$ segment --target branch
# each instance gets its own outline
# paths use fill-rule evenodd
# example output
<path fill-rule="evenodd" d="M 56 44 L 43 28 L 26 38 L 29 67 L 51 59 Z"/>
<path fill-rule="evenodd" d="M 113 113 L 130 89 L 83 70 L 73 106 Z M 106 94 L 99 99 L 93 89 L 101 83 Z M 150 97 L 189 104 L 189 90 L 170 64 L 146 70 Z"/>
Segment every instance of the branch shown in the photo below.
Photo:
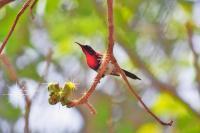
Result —
<path fill-rule="evenodd" d="M 86 94 L 80 99 L 77 101 L 76 101 L 68 102 L 70 103 L 66 106 L 71 107 L 76 106 L 82 104 L 87 103 L 87 100 L 95 89 L 100 80 L 101 79 L 104 72 L 106 68 L 108 63 L 111 61 L 115 66 L 117 70 L 121 75 L 129 89 L 131 93 L 132 94 L 136 97 L 138 101 L 142 104 L 146 111 L 154 117 L 159 123 L 163 125 L 170 126 L 172 125 L 173 121 L 171 121 L 168 123 L 164 122 L 157 117 L 145 104 L 140 97 L 132 88 L 129 82 L 128 81 L 126 76 L 124 72 L 122 71 L 115 58 L 113 55 L 114 40 L 113 36 L 114 32 L 113 17 L 113 0 L 107 0 L 108 12 L 108 27 L 109 31 L 108 38 L 108 47 L 105 59 L 103 57 L 103 62 L 97 75 L 93 83 L 93 84 Z"/>
<path fill-rule="evenodd" d="M 36 98 L 39 92 L 39 89 L 42 84 L 42 83 L 44 79 L 48 74 L 48 72 L 52 56 L 52 50 L 49 50 L 49 52 L 46 59 L 47 64 L 43 75 L 42 78 L 43 80 L 40 81 L 37 88 L 36 87 L 36 92 L 34 94 L 32 99 L 30 99 L 27 93 L 27 87 L 25 82 L 20 82 L 15 70 L 13 66 L 8 58 L 5 54 L 0 55 L 0 58 L 2 62 L 5 66 L 6 70 L 8 71 L 8 75 L 9 77 L 12 81 L 16 81 L 24 96 L 25 101 L 26 103 L 24 119 L 25 119 L 25 124 L 24 131 L 25 133 L 29 133 L 30 129 L 29 131 L 29 119 L 31 108 L 31 106 L 33 102 Z"/>
<path fill-rule="evenodd" d="M 200 118 L 200 113 L 191 107 L 191 105 L 185 101 L 177 94 L 176 89 L 175 87 L 164 83 L 158 79 L 156 77 L 148 68 L 146 65 L 135 51 L 134 52 L 126 45 L 129 45 L 129 42 L 125 41 L 120 35 L 119 36 L 117 31 L 117 41 L 121 44 L 128 54 L 132 62 L 132 64 L 136 65 L 137 67 L 141 69 L 144 73 L 151 81 L 153 85 L 154 86 L 160 91 L 165 92 L 171 95 L 172 96 L 182 104 L 186 107 L 187 110 L 191 112 L 199 118 Z M 96 8 L 96 12 L 98 13 L 99 17 L 104 18 L 104 15 L 102 14 L 104 10 L 103 9 L 100 5 L 95 2 L 94 1 L 94 5 Z M 127 25 L 125 28 L 125 29 L 129 30 L 130 29 Z M 195 56 L 198 55 L 195 51 Z M 200 72 L 196 73 L 199 74 L 200 73 Z M 199 79 L 198 82 L 200 81 Z M 196 60 L 197 62 L 197 59 Z"/>
<path fill-rule="evenodd" d="M 31 104 L 32 106 L 31 100 L 28 95 L 27 92 L 27 87 L 25 82 L 22 82 L 22 84 L 19 80 L 15 81 L 17 82 L 17 84 L 20 88 L 21 89 L 25 99 L 26 104 L 25 107 L 25 113 L 24 117 L 25 121 L 24 131 L 25 133 L 29 133 L 30 129 L 29 131 L 29 122 L 30 110 Z"/>
<path fill-rule="evenodd" d="M 50 64 L 52 58 L 52 54 L 53 54 L 52 50 L 50 49 L 46 59 L 47 65 L 46 63 L 46 68 L 44 70 L 44 74 L 42 76 L 42 80 L 39 82 L 35 92 L 33 95 L 33 96 L 26 105 L 25 118 L 25 124 L 26 122 L 25 127 L 25 133 L 29 133 L 29 125 L 28 127 L 29 123 L 29 119 L 31 108 L 33 106 L 31 106 L 34 101 L 38 95 L 40 87 L 41 87 L 43 80 L 44 82 L 45 77 L 47 77 Z"/>
<path fill-rule="evenodd" d="M 129 48 L 125 45 L 125 41 L 121 38 L 118 38 L 119 43 L 121 44 L 128 54 L 133 64 L 135 65 L 143 71 L 144 73 L 152 83 L 153 86 L 157 89 L 162 92 L 165 92 L 171 95 L 172 96 L 187 108 L 187 110 L 188 110 L 193 113 L 199 118 L 200 118 L 200 116 L 199 112 L 198 112 L 191 107 L 190 104 L 189 104 L 185 101 L 177 94 L 175 90 L 177 89 L 175 87 L 164 83 L 156 78 L 154 74 L 153 74 L 142 60 L 138 55 L 137 53 L 130 50 L 130 48 Z"/>
<path fill-rule="evenodd" d="M 113 0 L 107 0 L 108 12 L 107 11 L 108 17 L 108 27 L 109 31 L 108 40 L 108 49 L 107 54 L 110 54 L 110 56 L 113 56 L 113 52 L 114 42 L 113 33 L 114 35 L 114 31 L 113 16 Z"/>
<path fill-rule="evenodd" d="M 0 48 L 0 54 L 1 54 L 8 41 L 14 30 L 19 19 L 24 12 L 29 6 L 32 1 L 33 0 L 27 0 L 22 7 L 18 13 L 15 19 L 13 24 L 10 29 L 10 30 L 4 40 Z"/>
<path fill-rule="evenodd" d="M 93 105 L 87 102 L 85 104 L 89 109 L 91 113 L 91 114 L 95 115 L 96 113 L 96 111 L 95 108 L 92 106 Z"/>
<path fill-rule="evenodd" d="M 121 69 L 116 60 L 113 58 L 112 61 L 115 66 L 120 73 L 120 74 L 128 87 L 128 88 L 131 93 L 132 94 L 133 94 L 142 105 L 148 113 L 152 116 L 161 124 L 167 126 L 171 126 L 173 122 L 171 119 L 171 121 L 167 123 L 168 122 L 164 122 L 153 113 L 146 105 L 141 98 L 135 91 L 131 86 L 125 74 Z"/>
<path fill-rule="evenodd" d="M 13 66 L 10 62 L 10 61 L 6 55 L 5 54 L 1 54 L 3 55 L 0 55 L 0 59 L 3 65 L 4 65 L 8 75 L 8 78 L 12 81 L 17 81 L 17 76 L 16 71 Z"/>
<path fill-rule="evenodd" d="M 0 58 L 3 64 L 7 70 L 8 71 L 8 75 L 12 81 L 15 81 L 21 90 L 23 94 L 25 101 L 26 105 L 25 116 L 24 114 L 25 123 L 24 132 L 27 133 L 29 132 L 29 115 L 31 103 L 31 101 L 27 93 L 27 88 L 25 82 L 20 82 L 18 77 L 16 73 L 16 71 L 10 61 L 8 57 L 4 54 L 2 55 L 0 55 Z"/>
<path fill-rule="evenodd" d="M 9 3 L 15 1 L 13 0 L 0 0 L 0 8 L 1 8 L 6 5 L 9 4 Z"/>

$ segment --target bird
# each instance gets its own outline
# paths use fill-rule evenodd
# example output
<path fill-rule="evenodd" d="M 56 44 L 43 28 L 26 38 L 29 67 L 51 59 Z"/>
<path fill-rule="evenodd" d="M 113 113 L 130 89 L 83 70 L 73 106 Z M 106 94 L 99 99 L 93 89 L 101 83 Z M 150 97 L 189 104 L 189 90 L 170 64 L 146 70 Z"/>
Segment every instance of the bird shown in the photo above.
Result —
<path fill-rule="evenodd" d="M 78 42 L 74 42 L 77 44 L 81 47 L 83 53 L 85 54 L 87 63 L 88 66 L 95 71 L 98 72 L 98 68 L 99 69 L 102 62 L 103 56 L 104 55 L 94 50 L 91 46 L 87 45 L 84 45 Z M 104 74 L 103 76 L 107 75 L 120 76 L 120 74 L 115 67 L 111 62 L 109 62 L 106 69 Z M 126 76 L 132 79 L 137 80 L 142 80 L 139 77 L 132 73 L 124 69 L 122 69 Z"/>

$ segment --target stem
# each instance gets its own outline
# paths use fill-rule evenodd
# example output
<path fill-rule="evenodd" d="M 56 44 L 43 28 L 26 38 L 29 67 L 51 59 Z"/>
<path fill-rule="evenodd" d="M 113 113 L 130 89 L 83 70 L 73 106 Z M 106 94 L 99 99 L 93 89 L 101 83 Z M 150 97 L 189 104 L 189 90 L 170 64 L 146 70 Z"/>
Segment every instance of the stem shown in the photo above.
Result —
<path fill-rule="evenodd" d="M 108 53 L 111 55 L 113 55 L 114 39 L 113 37 L 114 31 L 113 16 L 113 0 L 107 0 L 108 12 L 108 31 L 109 29 L 108 39 L 109 43 L 108 41 Z"/>
<path fill-rule="evenodd" d="M 96 113 L 96 111 L 95 108 L 92 106 L 93 105 L 87 102 L 85 104 L 89 109 L 91 113 L 91 114 L 95 115 Z"/>
<path fill-rule="evenodd" d="M 20 17 L 29 6 L 32 0 L 27 0 L 22 7 L 18 13 L 16 17 L 12 26 L 11 27 L 9 32 L 5 38 L 0 48 L 0 54 L 1 54 L 9 39 L 13 32 Z"/>
<path fill-rule="evenodd" d="M 142 105 L 148 113 L 152 116 L 161 124 L 167 126 L 171 126 L 173 122 L 173 121 L 168 122 L 164 122 L 153 113 L 146 105 L 141 98 L 131 86 L 125 74 L 121 69 L 116 60 L 113 58 L 112 61 L 115 66 L 116 67 L 118 72 L 120 72 L 121 75 L 123 79 L 128 87 L 128 88 L 131 93 L 132 94 L 133 94 Z"/>
<path fill-rule="evenodd" d="M 31 106 L 32 102 L 30 101 L 28 102 L 26 102 L 26 106 L 25 115 L 24 117 L 25 121 L 24 133 L 29 133 L 30 132 L 29 125 L 29 119 L 31 108 Z"/>

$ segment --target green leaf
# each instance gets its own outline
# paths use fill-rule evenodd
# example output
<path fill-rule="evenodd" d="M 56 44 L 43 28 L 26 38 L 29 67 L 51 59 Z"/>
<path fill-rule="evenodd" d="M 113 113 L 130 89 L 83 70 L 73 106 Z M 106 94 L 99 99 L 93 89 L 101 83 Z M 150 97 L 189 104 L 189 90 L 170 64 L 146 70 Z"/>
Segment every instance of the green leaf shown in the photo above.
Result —
<path fill-rule="evenodd" d="M 0 100 L 0 116 L 5 119 L 9 121 L 10 122 L 14 122 L 18 119 L 21 114 L 21 110 L 20 109 L 15 107 L 9 102 L 7 97 L 1 97 Z"/>

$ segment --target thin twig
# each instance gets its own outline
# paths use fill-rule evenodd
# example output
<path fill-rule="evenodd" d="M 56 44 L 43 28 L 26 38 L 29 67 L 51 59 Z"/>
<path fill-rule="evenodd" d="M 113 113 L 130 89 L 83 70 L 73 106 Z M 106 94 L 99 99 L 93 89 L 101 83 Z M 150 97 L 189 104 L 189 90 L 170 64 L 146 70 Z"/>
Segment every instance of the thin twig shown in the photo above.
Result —
<path fill-rule="evenodd" d="M 142 60 L 136 52 L 134 52 L 128 47 L 124 44 L 129 44 L 125 42 L 122 38 L 118 37 L 118 40 L 119 42 L 123 47 L 127 53 L 130 57 L 132 63 L 137 67 L 141 69 L 146 76 L 152 83 L 155 89 L 159 90 L 159 91 L 167 93 L 179 102 L 189 111 L 199 118 L 200 118 L 200 116 L 199 112 L 192 108 L 190 104 L 189 104 L 180 97 L 175 90 L 176 90 L 176 87 L 169 84 L 164 83 L 158 79 L 157 78 L 151 71 L 147 66 Z"/>
<path fill-rule="evenodd" d="M 115 64 L 115 66 L 120 73 L 123 79 L 128 87 L 129 91 L 130 89 L 131 94 L 133 94 L 142 105 L 148 113 L 154 117 L 160 124 L 167 126 L 171 126 L 173 122 L 172 120 L 169 122 L 164 122 L 153 113 L 146 105 L 141 98 L 135 91 L 131 86 L 124 72 L 123 72 L 115 59 L 112 60 L 113 64 Z"/>
<path fill-rule="evenodd" d="M 18 13 L 16 17 L 12 26 L 11 27 L 9 32 L 5 38 L 0 48 L 0 54 L 1 54 L 9 39 L 13 32 L 20 17 L 29 6 L 32 1 L 33 0 L 27 0 L 23 5 L 19 12 Z"/>
<path fill-rule="evenodd" d="M 5 66 L 6 70 L 7 68 L 8 74 L 9 76 L 12 81 L 15 81 L 21 90 L 24 96 L 25 101 L 26 103 L 25 108 L 25 112 L 24 116 L 25 122 L 24 132 L 27 133 L 29 133 L 30 132 L 29 127 L 29 119 L 31 108 L 33 106 L 31 106 L 34 100 L 38 94 L 39 93 L 39 89 L 43 81 L 43 80 L 39 82 L 37 89 L 36 87 L 36 91 L 33 96 L 32 99 L 30 99 L 27 93 L 27 87 L 25 82 L 20 82 L 15 70 L 13 66 L 8 58 L 5 54 L 1 54 L 3 55 L 0 55 L 0 58 L 2 62 Z M 49 50 L 49 54 L 47 55 L 47 59 L 46 59 L 47 64 L 43 75 L 42 78 L 43 79 L 48 75 L 48 71 L 50 64 L 52 56 L 52 50 Z"/>
<path fill-rule="evenodd" d="M 96 113 L 96 111 L 92 104 L 91 104 L 88 102 L 85 103 L 85 104 L 89 109 L 91 113 L 91 114 L 95 115 Z"/>
<path fill-rule="evenodd" d="M 17 83 L 20 87 L 22 91 L 22 92 L 24 95 L 25 100 L 26 102 L 25 109 L 25 113 L 24 117 L 25 121 L 24 131 L 25 133 L 29 133 L 30 131 L 29 127 L 29 123 L 30 109 L 32 104 L 31 100 L 28 95 L 27 92 L 27 88 L 25 84 L 25 81 L 24 83 L 20 83 L 18 80 Z"/>
<path fill-rule="evenodd" d="M 28 127 L 29 123 L 29 119 L 31 108 L 33 106 L 31 106 L 34 101 L 38 95 L 39 91 L 40 92 L 39 90 L 42 84 L 42 83 L 47 75 L 48 75 L 48 72 L 52 56 L 53 53 L 51 49 L 50 49 L 46 59 L 47 64 L 45 68 L 44 73 L 42 77 L 42 80 L 39 82 L 37 87 L 35 93 L 34 93 L 32 98 L 28 100 L 27 104 L 26 104 L 25 119 L 25 124 L 26 122 L 25 127 L 25 133 L 29 133 L 29 125 Z"/>
<path fill-rule="evenodd" d="M 8 58 L 5 54 L 1 54 L 3 55 L 0 55 L 0 59 L 3 64 L 4 65 L 6 70 L 8 74 L 8 77 L 11 79 L 9 80 L 16 81 L 17 81 L 17 75 L 15 70 L 13 66 L 10 62 Z"/>
<path fill-rule="evenodd" d="M 14 66 L 11 63 L 8 57 L 4 54 L 2 55 L 0 55 L 0 58 L 2 62 L 5 66 L 8 72 L 8 74 L 11 80 L 16 82 L 19 87 L 21 90 L 23 94 L 26 105 L 25 110 L 25 116 L 24 114 L 25 124 L 24 131 L 25 133 L 29 133 L 29 118 L 31 103 L 31 101 L 27 93 L 27 87 L 25 82 L 20 82 L 15 69 L 14 70 Z"/>
<path fill-rule="evenodd" d="M 34 18 L 33 9 L 37 3 L 39 1 L 37 0 L 33 0 L 33 1 L 30 7 L 30 13 L 32 17 L 33 20 Z"/>

